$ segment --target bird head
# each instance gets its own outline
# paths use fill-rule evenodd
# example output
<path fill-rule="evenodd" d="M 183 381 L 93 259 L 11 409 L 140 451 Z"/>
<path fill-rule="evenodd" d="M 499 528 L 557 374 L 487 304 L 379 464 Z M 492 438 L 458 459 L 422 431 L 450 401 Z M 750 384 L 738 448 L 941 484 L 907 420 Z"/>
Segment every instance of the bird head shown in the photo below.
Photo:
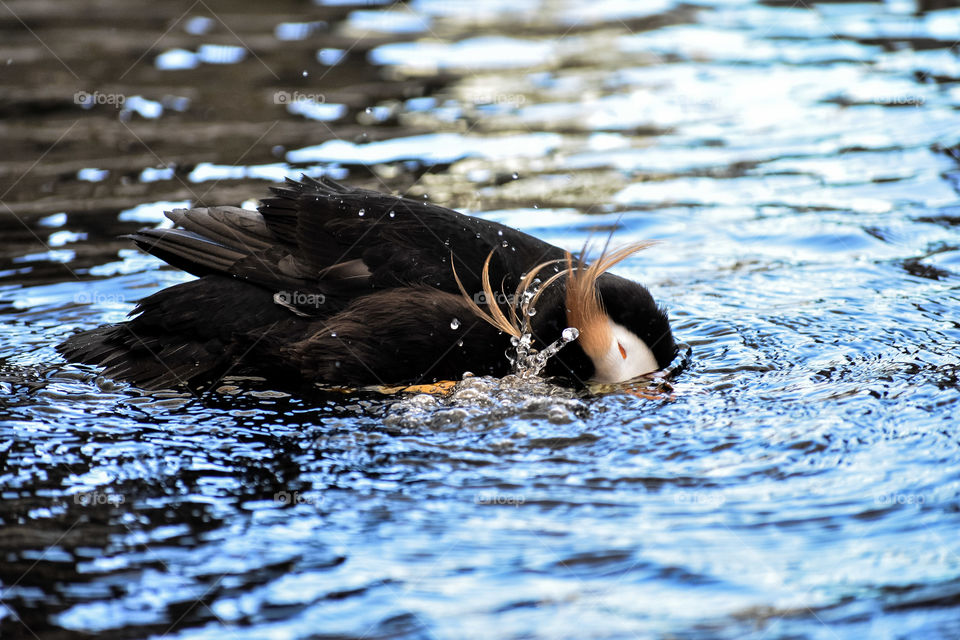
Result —
<path fill-rule="evenodd" d="M 639 250 L 647 247 L 650 243 L 640 243 L 627 246 L 609 253 L 605 252 L 595 261 L 587 266 L 582 259 L 576 263 L 567 255 L 566 316 L 567 324 L 579 330 L 579 345 L 593 364 L 592 381 L 604 383 L 624 382 L 666 367 L 674 356 L 676 349 L 666 312 L 657 306 L 648 290 L 638 283 L 607 273 L 608 269 Z"/>
<path fill-rule="evenodd" d="M 496 305 L 491 305 L 487 311 L 481 310 L 468 294 L 454 271 L 457 284 L 467 304 L 475 314 L 500 330 L 518 338 L 527 330 L 550 343 L 564 327 L 574 327 L 580 332 L 576 342 L 582 355 L 561 356 L 557 361 L 577 377 L 600 383 L 621 383 L 667 367 L 677 351 L 665 309 L 658 307 L 649 291 L 642 285 L 606 272 L 613 266 L 652 243 L 635 243 L 610 252 L 606 250 L 592 263 L 585 264 L 586 247 L 576 262 L 568 252 L 565 259 L 547 261 L 533 267 L 520 282 L 512 299 L 522 300 L 526 291 L 539 282 L 537 275 L 550 265 L 565 266 L 540 284 L 532 298 L 531 306 L 538 308 L 535 325 L 530 327 L 515 303 L 505 312 Z M 492 251 L 483 266 L 482 275 L 483 288 L 489 299 L 496 299 L 489 274 Z"/>

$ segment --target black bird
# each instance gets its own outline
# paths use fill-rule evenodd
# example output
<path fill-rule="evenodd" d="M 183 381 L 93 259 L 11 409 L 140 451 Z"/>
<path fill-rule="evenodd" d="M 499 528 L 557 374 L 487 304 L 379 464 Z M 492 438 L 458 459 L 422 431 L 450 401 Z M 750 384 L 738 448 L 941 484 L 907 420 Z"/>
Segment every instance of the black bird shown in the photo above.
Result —
<path fill-rule="evenodd" d="M 104 366 L 106 376 L 128 380 L 142 387 L 201 386 L 227 374 L 258 374 L 280 382 L 353 386 L 426 382 L 460 378 L 464 372 L 502 376 L 512 371 L 505 354 L 526 329 L 539 350 L 556 341 L 567 326 L 579 329 L 579 337 L 549 360 L 544 373 L 571 381 L 622 382 L 665 367 L 677 352 L 667 317 L 644 286 L 605 271 L 647 244 L 636 244 L 602 255 L 591 265 L 554 246 L 505 225 L 472 217 L 436 205 L 304 176 L 300 182 L 288 180 L 254 211 L 227 206 L 173 210 L 165 214 L 181 228 L 169 230 L 145 229 L 129 236 L 139 248 L 199 278 L 161 290 L 139 302 L 128 321 L 75 334 L 58 347 L 69 360 Z M 532 297 L 534 313 L 523 313 Z"/>

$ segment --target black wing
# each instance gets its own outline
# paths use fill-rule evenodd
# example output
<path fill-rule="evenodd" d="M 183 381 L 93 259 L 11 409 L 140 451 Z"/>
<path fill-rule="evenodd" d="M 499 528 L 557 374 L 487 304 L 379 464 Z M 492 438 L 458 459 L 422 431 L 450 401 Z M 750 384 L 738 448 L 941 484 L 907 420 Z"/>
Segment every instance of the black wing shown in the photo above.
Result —
<path fill-rule="evenodd" d="M 451 258 L 466 289 L 479 291 L 482 265 L 491 251 L 496 251 L 491 266 L 492 279 L 498 283 L 505 277 L 513 287 L 518 276 L 540 262 L 563 257 L 563 251 L 534 237 L 501 224 L 472 217 L 430 203 L 342 185 L 327 178 L 314 179 L 304 176 L 301 182 L 288 180 L 284 186 L 272 188 L 275 196 L 263 200 L 259 209 L 267 226 L 292 249 L 298 263 L 319 274 L 335 265 L 360 261 L 369 271 L 368 285 L 375 289 L 425 284 L 449 292 L 458 292 L 451 265 Z"/>
<path fill-rule="evenodd" d="M 292 387 L 319 381 L 344 385 L 419 383 L 442 379 L 457 379 L 467 368 L 478 374 L 503 375 L 510 369 L 504 354 L 510 338 L 473 315 L 459 294 L 451 294 L 428 287 L 382 290 L 356 299 L 342 312 L 330 318 L 304 318 L 275 303 L 268 291 L 232 278 L 210 275 L 162 290 L 141 301 L 132 320 L 75 334 L 57 348 L 69 360 L 103 366 L 106 376 L 128 380 L 142 387 L 154 389 L 209 384 L 229 374 L 255 373 Z"/>
<path fill-rule="evenodd" d="M 428 286 L 452 293 L 458 292 L 451 260 L 467 291 L 481 291 L 480 270 L 492 250 L 491 281 L 511 292 L 521 274 L 542 261 L 563 258 L 563 250 L 504 225 L 475 218 L 430 203 L 346 186 L 325 178 L 316 179 L 305 177 L 299 182 L 288 179 L 284 186 L 271 188 L 275 196 L 263 200 L 258 213 L 231 207 L 179 209 L 166 214 L 183 229 L 165 230 L 144 230 L 130 236 L 141 249 L 195 275 L 221 274 L 244 280 L 276 292 L 290 290 L 327 296 L 326 312 L 341 310 L 352 298 L 373 290 L 416 285 Z"/>

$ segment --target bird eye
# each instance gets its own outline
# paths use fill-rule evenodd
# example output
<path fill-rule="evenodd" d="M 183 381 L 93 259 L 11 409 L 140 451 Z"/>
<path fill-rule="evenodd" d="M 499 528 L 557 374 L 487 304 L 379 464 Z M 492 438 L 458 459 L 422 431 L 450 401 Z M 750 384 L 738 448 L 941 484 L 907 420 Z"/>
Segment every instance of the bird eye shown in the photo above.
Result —
<path fill-rule="evenodd" d="M 618 342 L 617 344 L 621 355 L 623 360 L 627 358 L 627 354 L 625 349 L 622 344 Z"/>

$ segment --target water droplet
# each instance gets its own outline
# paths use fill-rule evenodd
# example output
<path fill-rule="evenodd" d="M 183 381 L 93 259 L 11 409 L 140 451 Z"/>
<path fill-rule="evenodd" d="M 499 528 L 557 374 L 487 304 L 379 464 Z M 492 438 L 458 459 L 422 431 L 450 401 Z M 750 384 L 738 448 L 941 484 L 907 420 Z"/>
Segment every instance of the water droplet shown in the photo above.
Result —
<path fill-rule="evenodd" d="M 498 236 L 502 236 L 503 235 L 503 231 L 502 230 L 498 230 Z"/>
<path fill-rule="evenodd" d="M 562 333 L 562 338 L 564 342 L 571 342 L 575 340 L 579 337 L 579 330 L 573 327 L 569 327 L 564 329 Z"/>
<path fill-rule="evenodd" d="M 527 315 L 531 317 L 536 315 L 537 311 L 536 308 L 531 307 L 527 312 Z"/>
<path fill-rule="evenodd" d="M 459 328 L 461 323 L 460 323 L 459 319 L 455 318 L 454 317 L 450 324 L 451 329 L 455 330 Z"/>
<path fill-rule="evenodd" d="M 462 340 L 457 343 L 457 346 L 462 347 L 464 346 L 464 342 Z"/>
<path fill-rule="evenodd" d="M 335 332 L 331 332 L 330 336 L 333 337 L 337 337 L 337 333 Z"/>
<path fill-rule="evenodd" d="M 309 73 L 307 70 L 303 70 L 305 71 L 302 71 L 302 76 L 304 77 L 308 77 Z"/>
<path fill-rule="evenodd" d="M 519 174 L 516 172 L 515 171 L 512 175 L 512 178 L 515 180 L 519 178 Z"/>
<path fill-rule="evenodd" d="M 501 244 L 501 246 L 505 248 L 509 246 L 507 241 L 502 241 Z"/>
<path fill-rule="evenodd" d="M 394 218 L 396 214 L 395 215 L 395 211 L 390 211 L 388 215 L 389 215 L 390 218 Z"/>
<path fill-rule="evenodd" d="M 360 209 L 358 213 L 358 215 L 362 217 L 363 216 L 365 215 L 365 209 Z"/>
<path fill-rule="evenodd" d="M 365 113 L 369 114 L 373 113 L 373 109 L 370 107 L 366 107 L 364 111 L 365 111 Z"/>

